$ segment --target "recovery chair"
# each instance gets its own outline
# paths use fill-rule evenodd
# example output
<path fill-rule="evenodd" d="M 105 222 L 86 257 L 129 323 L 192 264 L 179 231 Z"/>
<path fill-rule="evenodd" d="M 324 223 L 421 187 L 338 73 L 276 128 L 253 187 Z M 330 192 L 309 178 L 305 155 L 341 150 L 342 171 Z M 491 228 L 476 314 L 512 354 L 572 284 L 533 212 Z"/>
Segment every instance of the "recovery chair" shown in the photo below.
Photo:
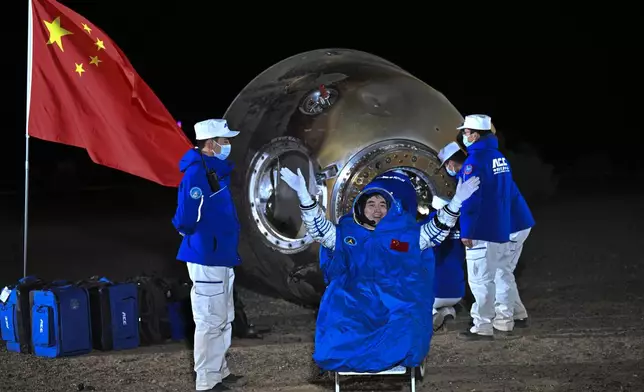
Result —
<path fill-rule="evenodd" d="M 422 382 L 425 376 L 426 360 L 418 367 L 412 368 L 407 368 L 403 366 L 397 366 L 388 370 L 376 373 L 367 373 L 345 372 L 335 372 L 334 376 L 335 384 L 335 392 L 340 392 L 340 376 L 372 376 L 395 375 L 405 375 L 409 371 L 410 383 L 410 392 L 416 392 L 416 381 Z"/>

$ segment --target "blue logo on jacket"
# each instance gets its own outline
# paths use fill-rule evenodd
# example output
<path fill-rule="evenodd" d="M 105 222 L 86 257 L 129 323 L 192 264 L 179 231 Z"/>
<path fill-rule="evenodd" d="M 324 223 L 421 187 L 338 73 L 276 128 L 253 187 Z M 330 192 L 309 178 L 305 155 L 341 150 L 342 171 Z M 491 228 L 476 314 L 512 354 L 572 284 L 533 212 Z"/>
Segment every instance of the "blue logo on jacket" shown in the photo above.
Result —
<path fill-rule="evenodd" d="M 201 198 L 203 194 L 202 190 L 198 187 L 194 187 L 190 189 L 190 195 L 192 199 L 197 199 Z"/>
<path fill-rule="evenodd" d="M 355 238 L 351 236 L 348 236 L 344 238 L 344 243 L 351 246 L 355 246 L 357 243 L 356 239 Z"/>

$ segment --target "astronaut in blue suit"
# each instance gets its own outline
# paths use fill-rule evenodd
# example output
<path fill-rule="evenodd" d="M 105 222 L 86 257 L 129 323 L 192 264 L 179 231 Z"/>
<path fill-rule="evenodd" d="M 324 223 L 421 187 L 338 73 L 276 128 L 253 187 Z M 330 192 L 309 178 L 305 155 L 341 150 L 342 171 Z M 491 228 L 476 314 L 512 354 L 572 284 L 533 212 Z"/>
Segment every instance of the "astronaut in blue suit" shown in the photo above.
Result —
<path fill-rule="evenodd" d="M 456 222 L 460 205 L 478 189 L 476 176 L 460 182 L 454 196 L 448 205 L 438 211 L 434 218 L 421 226 L 416 220 L 416 214 L 403 204 L 407 194 L 414 190 L 411 182 L 395 173 L 384 175 L 391 178 L 376 178 L 356 196 L 352 212 L 342 217 L 337 225 L 326 219 L 325 214 L 309 193 L 307 184 L 300 170 L 296 174 L 287 168 L 281 168 L 281 178 L 297 193 L 304 223 L 310 236 L 320 242 L 327 255 L 321 258 L 321 269 L 327 286 L 321 301 L 316 326 L 314 360 L 321 369 L 326 371 L 379 372 L 397 366 L 416 367 L 421 365 L 428 352 L 432 333 L 431 311 L 433 303 L 433 268 L 425 264 L 420 252 L 442 242 Z M 386 189 L 385 180 L 405 184 L 410 191 Z"/>

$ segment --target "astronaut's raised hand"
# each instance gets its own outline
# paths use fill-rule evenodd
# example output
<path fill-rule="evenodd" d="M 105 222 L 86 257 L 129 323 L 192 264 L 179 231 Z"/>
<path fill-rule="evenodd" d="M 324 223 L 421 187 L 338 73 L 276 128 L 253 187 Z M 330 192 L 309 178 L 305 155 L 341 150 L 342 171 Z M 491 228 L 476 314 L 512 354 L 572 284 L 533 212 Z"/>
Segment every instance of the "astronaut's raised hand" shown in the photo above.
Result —
<path fill-rule="evenodd" d="M 281 179 L 293 189 L 297 194 L 301 205 L 306 206 L 313 204 L 313 201 L 309 193 L 307 184 L 305 179 L 299 168 L 297 170 L 297 174 L 293 173 L 289 168 L 283 167 L 285 168 L 281 168 L 280 173 Z"/>
<path fill-rule="evenodd" d="M 455 194 L 450 202 L 447 207 L 452 211 L 455 212 L 459 211 L 461 207 L 463 202 L 468 199 L 479 189 L 480 183 L 480 177 L 474 176 L 463 182 L 460 177 L 456 189 Z"/>

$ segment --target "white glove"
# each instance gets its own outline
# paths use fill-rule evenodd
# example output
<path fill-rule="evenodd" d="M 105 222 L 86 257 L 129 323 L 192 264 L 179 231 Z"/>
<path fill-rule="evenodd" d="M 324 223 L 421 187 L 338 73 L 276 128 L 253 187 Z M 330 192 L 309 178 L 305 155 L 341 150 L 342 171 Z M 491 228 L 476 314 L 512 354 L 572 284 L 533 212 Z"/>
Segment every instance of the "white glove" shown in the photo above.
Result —
<path fill-rule="evenodd" d="M 291 188 L 296 192 L 302 206 L 309 206 L 313 204 L 313 201 L 309 193 L 307 184 L 305 179 L 299 168 L 297 170 L 297 174 L 294 173 L 289 169 L 285 167 L 280 170 L 281 179 Z"/>
<path fill-rule="evenodd" d="M 451 212 L 458 212 L 461 207 L 463 202 L 469 198 L 473 193 L 479 189 L 480 181 L 479 177 L 473 176 L 463 183 L 460 177 L 456 189 L 455 194 L 450 202 L 447 206 Z"/>

